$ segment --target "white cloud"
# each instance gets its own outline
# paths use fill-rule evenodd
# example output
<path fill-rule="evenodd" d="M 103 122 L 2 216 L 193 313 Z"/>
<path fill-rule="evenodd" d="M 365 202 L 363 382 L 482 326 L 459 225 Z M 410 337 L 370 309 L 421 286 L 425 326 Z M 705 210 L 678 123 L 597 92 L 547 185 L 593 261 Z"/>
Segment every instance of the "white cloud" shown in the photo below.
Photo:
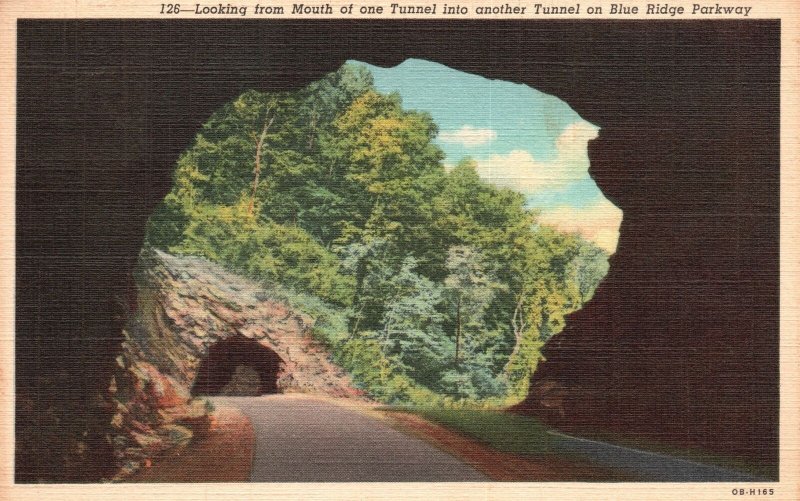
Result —
<path fill-rule="evenodd" d="M 563 207 L 547 210 L 543 210 L 539 218 L 540 222 L 567 232 L 578 232 L 585 238 L 592 241 L 610 253 L 615 252 L 619 235 L 619 229 L 623 216 L 622 211 L 605 198 L 594 205 L 583 208 Z"/>
<path fill-rule="evenodd" d="M 556 141 L 556 157 L 548 161 L 538 161 L 526 150 L 515 150 L 503 155 L 497 154 L 478 161 L 477 171 L 482 178 L 498 186 L 512 189 L 524 193 L 531 193 L 545 189 L 557 188 L 586 177 L 589 165 L 587 150 L 588 141 L 597 137 L 598 128 L 584 121 L 580 121 L 567 126 Z"/>
<path fill-rule="evenodd" d="M 468 148 L 484 145 L 496 139 L 497 135 L 496 131 L 489 129 L 479 129 L 469 125 L 465 125 L 460 129 L 453 131 L 443 131 L 439 133 L 438 138 L 441 141 L 447 143 L 456 143 Z"/>

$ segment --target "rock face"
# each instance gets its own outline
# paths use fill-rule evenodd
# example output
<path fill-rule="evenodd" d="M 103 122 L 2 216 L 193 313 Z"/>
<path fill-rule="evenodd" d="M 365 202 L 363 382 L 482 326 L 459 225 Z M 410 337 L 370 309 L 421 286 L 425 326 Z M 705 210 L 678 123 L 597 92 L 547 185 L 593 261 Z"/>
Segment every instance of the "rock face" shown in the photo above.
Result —
<path fill-rule="evenodd" d="M 268 291 L 255 282 L 228 272 L 219 266 L 199 257 L 179 257 L 155 250 L 143 252 L 139 275 L 140 288 L 139 309 L 136 320 L 128 330 L 126 343 L 137 359 L 149 362 L 187 391 L 194 386 L 201 364 L 216 344 L 232 339 L 251 340 L 278 356 L 280 360 L 277 377 L 277 392 L 316 392 L 338 397 L 352 397 L 360 394 L 351 385 L 351 380 L 342 369 L 329 361 L 329 354 L 312 336 L 313 318 L 293 310 L 282 301 L 270 298 Z"/>
<path fill-rule="evenodd" d="M 117 359 L 117 369 L 110 390 L 115 411 L 112 422 L 115 433 L 112 439 L 121 476 L 136 470 L 147 458 L 169 448 L 185 444 L 194 436 L 207 433 L 211 425 L 210 408 L 191 394 L 256 395 L 273 392 L 300 392 L 321 393 L 338 397 L 362 397 L 362 393 L 352 387 L 350 378 L 343 370 L 328 360 L 328 353 L 312 336 L 313 318 L 294 311 L 283 302 L 270 298 L 268 291 L 256 283 L 231 273 L 202 258 L 174 256 L 157 250 L 144 250 L 142 254 L 138 271 L 139 293 L 138 310 L 132 317 L 124 333 L 123 353 Z"/>
<path fill-rule="evenodd" d="M 193 437 L 202 436 L 211 430 L 212 420 L 209 414 L 210 408 L 201 400 L 192 400 L 185 388 L 172 377 L 164 375 L 152 364 L 136 359 L 134 353 L 126 349 L 117 359 L 117 367 L 109 391 L 114 410 L 109 437 L 113 448 L 116 470 L 115 479 L 119 480 L 138 470 L 150 458 L 168 449 L 186 446 Z"/>

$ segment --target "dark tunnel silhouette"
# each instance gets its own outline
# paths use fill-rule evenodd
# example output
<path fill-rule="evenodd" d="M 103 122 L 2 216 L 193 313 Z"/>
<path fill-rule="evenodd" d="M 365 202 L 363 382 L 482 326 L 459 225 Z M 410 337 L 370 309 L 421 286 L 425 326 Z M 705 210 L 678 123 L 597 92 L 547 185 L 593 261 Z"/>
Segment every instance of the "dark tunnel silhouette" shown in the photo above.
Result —
<path fill-rule="evenodd" d="M 254 340 L 242 337 L 237 337 L 220 341 L 210 347 L 206 357 L 201 363 L 192 390 L 192 395 L 260 395 L 280 392 L 277 385 L 278 374 L 284 361 L 272 350 L 263 346 Z"/>

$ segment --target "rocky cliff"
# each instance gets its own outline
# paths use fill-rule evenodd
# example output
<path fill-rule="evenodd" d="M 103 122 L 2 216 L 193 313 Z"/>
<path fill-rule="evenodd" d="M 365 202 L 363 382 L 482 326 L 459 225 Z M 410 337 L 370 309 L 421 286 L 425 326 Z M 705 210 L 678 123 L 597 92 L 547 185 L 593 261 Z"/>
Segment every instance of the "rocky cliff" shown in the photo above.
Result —
<path fill-rule="evenodd" d="M 349 376 L 329 360 L 329 353 L 313 337 L 314 318 L 294 310 L 284 302 L 273 298 L 263 286 L 224 270 L 219 266 L 199 257 L 175 256 L 156 250 L 144 250 L 141 255 L 137 275 L 139 290 L 138 309 L 131 317 L 124 332 L 123 352 L 117 359 L 117 368 L 110 389 L 115 410 L 112 420 L 115 455 L 123 475 L 135 470 L 149 457 L 166 449 L 187 443 L 195 435 L 206 433 L 212 424 L 208 414 L 210 407 L 201 399 L 192 397 L 193 389 L 197 390 L 201 372 L 220 378 L 221 393 L 301 392 L 320 393 L 338 397 L 361 397 L 361 393 L 352 387 Z M 274 374 L 261 374 L 263 392 L 242 376 L 272 370 Z M 260 351 L 270 354 L 275 365 L 259 365 L 253 355 Z M 244 345 L 244 350 L 231 349 L 219 351 L 214 347 Z M 274 377 L 274 384 L 264 384 L 264 378 Z"/>

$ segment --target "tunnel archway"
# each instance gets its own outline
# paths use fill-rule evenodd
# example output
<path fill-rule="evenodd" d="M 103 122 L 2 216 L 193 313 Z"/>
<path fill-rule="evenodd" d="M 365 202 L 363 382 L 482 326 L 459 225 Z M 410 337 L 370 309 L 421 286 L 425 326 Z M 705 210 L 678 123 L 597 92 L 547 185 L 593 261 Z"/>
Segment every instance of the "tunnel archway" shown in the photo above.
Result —
<path fill-rule="evenodd" d="M 278 379 L 284 367 L 284 362 L 277 353 L 254 340 L 242 337 L 234 337 L 217 342 L 209 348 L 207 356 L 201 361 L 192 389 L 192 395 L 215 395 L 248 396 L 279 393 Z"/>

